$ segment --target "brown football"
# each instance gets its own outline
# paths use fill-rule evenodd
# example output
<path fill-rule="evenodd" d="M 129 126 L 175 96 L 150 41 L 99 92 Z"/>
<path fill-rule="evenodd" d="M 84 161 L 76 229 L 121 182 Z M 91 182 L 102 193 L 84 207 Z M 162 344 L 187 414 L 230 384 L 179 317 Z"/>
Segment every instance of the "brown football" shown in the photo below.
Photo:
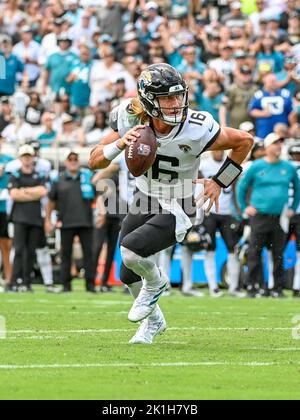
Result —
<path fill-rule="evenodd" d="M 144 127 L 146 128 L 139 129 L 140 136 L 135 143 L 134 141 L 130 146 L 126 146 L 125 153 L 126 163 L 128 168 L 130 172 L 134 177 L 138 177 L 146 173 L 153 164 L 156 158 L 157 146 L 157 141 L 154 133 L 152 129 L 148 126 Z"/>

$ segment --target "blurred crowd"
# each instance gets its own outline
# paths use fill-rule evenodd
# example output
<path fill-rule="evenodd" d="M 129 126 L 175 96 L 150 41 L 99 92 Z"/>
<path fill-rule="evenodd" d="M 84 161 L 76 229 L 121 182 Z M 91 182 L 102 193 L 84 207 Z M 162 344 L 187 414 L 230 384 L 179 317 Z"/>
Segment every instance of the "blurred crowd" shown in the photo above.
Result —
<path fill-rule="evenodd" d="M 291 151 L 300 141 L 300 0 L 159 0 L 155 1 L 137 0 L 2 0 L 0 6 L 0 120 L 1 152 L 0 156 L 1 208 L 3 217 L 10 200 L 21 203 L 21 210 L 12 205 L 11 220 L 15 226 L 15 236 L 25 239 L 16 247 L 13 268 L 9 264 L 10 242 L 6 224 L 1 228 L 0 243 L 7 289 L 18 282 L 30 290 L 32 268 L 37 259 L 48 291 L 55 291 L 50 265 L 51 261 L 43 227 L 46 218 L 46 233 L 50 236 L 55 224 L 61 227 L 63 285 L 66 292 L 71 290 L 71 273 L 78 276 L 71 260 L 73 242 L 79 238 L 83 249 L 88 291 L 94 291 L 93 281 L 100 251 L 106 242 L 107 262 L 103 277 L 103 291 L 109 291 L 108 280 L 118 235 L 120 218 L 103 213 L 101 200 L 97 201 L 96 218 L 89 209 L 96 198 L 95 185 L 103 175 L 94 178 L 84 167 L 88 153 L 110 130 L 108 119 L 110 111 L 124 99 L 136 96 L 136 79 L 148 64 L 166 62 L 177 68 L 188 82 L 191 108 L 209 111 L 219 123 L 251 132 L 257 140 L 250 161 L 257 155 L 262 158 L 272 149 L 271 165 L 279 157 L 295 160 Z M 223 216 L 256 218 L 256 212 L 278 218 L 286 204 L 285 199 L 273 214 L 270 208 L 256 209 L 257 199 L 249 200 L 255 180 L 245 177 L 249 183 L 228 194 L 238 205 L 234 211 L 226 204 Z M 252 240 L 259 255 L 250 255 L 253 284 L 247 284 L 249 295 L 256 296 L 262 288 L 259 261 L 262 248 L 273 243 L 274 238 L 267 237 Z M 209 220 L 205 227 L 212 238 L 220 231 L 232 256 L 238 241 L 228 235 L 228 217 L 223 220 Z M 23 188 L 35 203 L 44 202 L 51 189 L 42 220 L 36 218 L 35 229 L 31 232 L 33 208 L 23 208 L 30 205 Z M 212 282 L 210 289 L 213 296 L 219 296 L 213 259 L 215 248 L 214 241 L 209 250 L 207 273 Z M 70 209 L 80 206 L 81 212 L 73 212 L 74 220 L 63 219 L 68 213 L 65 192 L 76 190 Z M 283 277 L 281 264 L 275 264 L 275 287 L 277 295 L 281 294 Z M 105 175 L 114 179 L 121 195 L 124 175 L 116 176 L 117 171 L 124 169 L 121 164 Z M 274 240 L 282 246 L 275 250 L 275 260 L 281 260 L 286 238 L 279 234 Z M 235 258 L 230 255 L 228 265 L 231 276 L 237 279 L 238 267 Z M 188 269 L 190 254 L 185 254 L 186 291 L 190 290 Z M 267 188 L 272 194 L 259 197 L 265 202 L 275 197 L 273 188 Z M 294 214 L 289 213 L 290 219 L 296 215 L 298 198 L 294 197 Z M 217 167 L 224 157 L 209 157 L 216 162 L 212 167 Z M 263 220 L 263 226 L 274 226 L 274 220 Z M 234 295 L 238 290 L 238 278 L 231 287 Z M 280 194 L 286 196 L 289 186 L 283 185 Z M 54 209 L 59 211 L 58 220 L 52 221 Z M 29 225 L 25 233 L 17 225 Z M 29 258 L 24 257 L 24 247 L 29 250 Z M 272 150 L 280 143 L 280 152 Z M 295 296 L 300 285 L 295 284 Z M 291 171 L 283 167 L 277 171 Z M 299 188 L 294 182 L 294 192 Z M 13 169 L 7 170 L 12 161 Z M 262 232 L 259 222 L 257 231 Z"/>

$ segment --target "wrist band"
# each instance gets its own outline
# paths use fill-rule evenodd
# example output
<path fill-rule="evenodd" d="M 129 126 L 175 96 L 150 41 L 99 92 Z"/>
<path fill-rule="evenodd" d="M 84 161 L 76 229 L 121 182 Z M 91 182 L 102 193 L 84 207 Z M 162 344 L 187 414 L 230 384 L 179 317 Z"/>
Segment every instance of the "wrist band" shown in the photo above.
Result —
<path fill-rule="evenodd" d="M 115 142 L 104 146 L 103 150 L 103 154 L 106 159 L 110 161 L 114 160 L 115 158 L 121 154 L 123 150 L 121 150 L 118 146 L 118 140 Z"/>
<path fill-rule="evenodd" d="M 243 168 L 238 164 L 228 157 L 225 162 L 220 169 L 218 173 L 214 176 L 212 178 L 215 182 L 223 188 L 227 188 L 240 176 L 243 171 Z"/>

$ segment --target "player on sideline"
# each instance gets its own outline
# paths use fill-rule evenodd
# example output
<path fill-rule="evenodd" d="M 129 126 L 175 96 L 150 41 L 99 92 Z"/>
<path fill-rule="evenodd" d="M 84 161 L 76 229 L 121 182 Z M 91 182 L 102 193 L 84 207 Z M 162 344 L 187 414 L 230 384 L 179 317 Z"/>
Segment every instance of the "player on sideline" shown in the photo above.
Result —
<path fill-rule="evenodd" d="M 132 322 L 143 321 L 130 343 L 134 344 L 145 343 L 151 344 L 155 336 L 166 330 L 166 322 L 162 312 L 157 303 L 167 284 L 167 277 L 156 264 L 155 254 L 173 245 L 177 242 L 182 242 L 192 225 L 191 221 L 195 208 L 192 202 L 194 183 L 204 183 L 204 202 L 209 201 L 207 212 L 215 204 L 218 212 L 218 201 L 222 188 L 228 188 L 242 172 L 241 164 L 252 148 L 253 138 L 248 133 L 230 128 L 220 127 L 209 113 L 194 111 L 189 108 L 187 84 L 177 70 L 166 64 L 156 64 L 148 67 L 142 72 L 138 80 L 138 97 L 124 101 L 111 114 L 111 126 L 114 131 L 101 140 L 101 144 L 92 151 L 89 164 L 91 169 L 106 168 L 132 142 L 137 141 L 140 135 L 138 129 L 149 124 L 154 131 L 158 142 L 158 148 L 156 161 L 146 174 L 136 179 L 137 193 L 142 210 L 151 202 L 151 210 L 138 212 L 132 207 L 123 222 L 120 241 L 122 258 L 121 279 L 129 288 L 135 300 L 127 318 Z M 211 180 L 197 180 L 201 154 L 209 150 L 231 150 L 227 159 L 217 174 Z M 203 200 L 199 200 L 198 205 L 203 204 Z"/>

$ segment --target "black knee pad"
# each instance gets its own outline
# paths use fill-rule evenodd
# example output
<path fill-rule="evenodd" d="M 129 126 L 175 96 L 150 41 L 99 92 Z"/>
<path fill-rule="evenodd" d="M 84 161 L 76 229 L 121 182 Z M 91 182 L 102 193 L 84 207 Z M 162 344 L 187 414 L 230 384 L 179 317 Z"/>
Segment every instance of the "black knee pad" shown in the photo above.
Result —
<path fill-rule="evenodd" d="M 134 283 L 139 282 L 142 280 L 140 276 L 139 276 L 129 269 L 123 264 L 122 264 L 120 272 L 120 276 L 121 280 L 124 284 L 129 285 Z"/>

